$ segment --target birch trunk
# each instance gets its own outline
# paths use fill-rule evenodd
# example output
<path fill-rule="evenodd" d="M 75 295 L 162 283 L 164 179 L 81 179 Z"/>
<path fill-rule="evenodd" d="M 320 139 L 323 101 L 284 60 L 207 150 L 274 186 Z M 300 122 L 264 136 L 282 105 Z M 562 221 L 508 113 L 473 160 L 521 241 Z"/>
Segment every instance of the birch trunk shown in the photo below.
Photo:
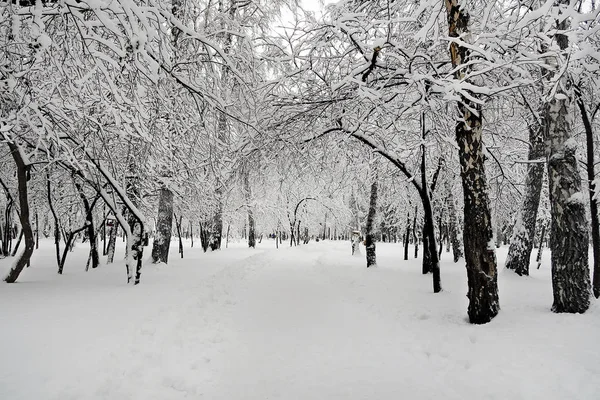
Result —
<path fill-rule="evenodd" d="M 529 270 L 530 260 L 535 234 L 535 230 L 540 198 L 544 168 L 544 164 L 539 162 L 532 161 L 539 161 L 544 155 L 544 150 L 543 133 L 541 127 L 536 126 L 534 127 L 529 127 L 529 140 L 530 144 L 528 160 L 532 162 L 528 167 L 525 185 L 525 195 L 521 210 L 515 223 L 505 267 L 514 271 L 519 275 L 529 275 Z"/>
<path fill-rule="evenodd" d="M 22 228 L 23 235 L 25 239 L 25 247 L 22 253 L 14 263 L 4 280 L 8 283 L 14 283 L 18 278 L 21 272 L 29 262 L 35 246 L 35 242 L 32 229 L 29 218 L 30 211 L 29 210 L 27 181 L 29 172 L 28 170 L 29 166 L 25 164 L 25 161 L 21 155 L 18 145 L 9 142 L 8 144 L 17 168 L 17 175 L 19 194 L 19 206 L 20 208 L 19 217 Z"/>
<path fill-rule="evenodd" d="M 458 218 L 456 210 L 456 206 L 454 198 L 451 190 L 448 190 L 448 195 L 446 200 L 448 205 L 449 217 L 449 241 L 451 242 L 453 254 L 453 259 L 455 263 L 464 257 L 462 246 L 460 239 Z"/>
<path fill-rule="evenodd" d="M 591 224 L 593 256 L 593 281 L 592 285 L 595 298 L 600 298 L 600 230 L 598 214 L 598 203 L 596 198 L 595 168 L 594 159 L 594 139 L 592 127 L 592 122 L 588 114 L 581 92 L 581 88 L 575 87 L 575 93 L 577 97 L 576 102 L 580 111 L 586 134 L 586 144 L 587 156 L 586 165 L 589 193 Z"/>
<path fill-rule="evenodd" d="M 545 104 L 544 117 L 546 148 L 548 163 L 549 194 L 551 206 L 551 238 L 550 242 L 553 294 L 554 299 L 551 311 L 557 312 L 582 313 L 589 309 L 591 288 L 588 259 L 589 235 L 582 190 L 581 178 L 576 157 L 577 142 L 572 136 L 572 89 L 567 77 L 563 74 L 558 79 L 556 90 L 552 93 L 553 87 L 549 88 L 550 97 Z M 563 34 L 556 34 L 556 41 L 562 51 L 568 48 L 568 38 Z M 555 75 L 566 61 L 564 56 L 558 54 L 555 64 Z M 556 27 L 559 32 L 569 28 L 568 18 L 564 18 Z M 560 0 L 555 7 L 569 2 Z"/>
<path fill-rule="evenodd" d="M 172 191 L 165 187 L 160 189 L 158 210 L 155 235 L 152 250 L 152 263 L 168 263 L 168 259 L 172 233 L 173 215 L 173 195 Z"/>
<path fill-rule="evenodd" d="M 375 218 L 376 214 L 377 198 L 378 185 L 377 180 L 377 176 L 375 176 L 374 180 L 371 186 L 370 200 L 369 207 L 369 211 L 367 216 L 366 227 L 366 236 L 365 240 L 367 268 L 376 266 L 376 247 L 374 234 Z"/>
<path fill-rule="evenodd" d="M 482 108 L 480 104 L 463 97 L 458 105 L 459 113 L 456 126 L 456 139 L 458 144 L 464 200 L 464 230 L 463 237 L 468 283 L 468 315 L 471 323 L 480 324 L 490 322 L 500 310 L 497 281 L 497 267 L 485 170 L 482 143 Z M 468 39 L 469 13 L 461 9 L 457 0 L 445 0 L 450 37 Z M 450 46 L 450 54 L 455 73 L 455 79 L 460 81 L 464 79 L 470 50 L 453 41 Z M 471 92 L 471 96 L 476 98 L 476 94 Z"/>

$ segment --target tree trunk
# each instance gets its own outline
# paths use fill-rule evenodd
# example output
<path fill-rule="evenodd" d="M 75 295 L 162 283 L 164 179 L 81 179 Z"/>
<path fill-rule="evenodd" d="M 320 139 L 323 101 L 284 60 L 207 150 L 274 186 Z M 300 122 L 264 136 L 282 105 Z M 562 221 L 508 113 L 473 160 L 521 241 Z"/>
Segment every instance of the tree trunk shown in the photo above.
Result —
<path fill-rule="evenodd" d="M 171 190 L 163 186 L 160 190 L 158 210 L 155 235 L 152 250 L 152 263 L 168 263 L 168 259 L 173 225 L 173 194 Z"/>
<path fill-rule="evenodd" d="M 193 224 L 191 220 L 190 219 L 189 226 L 189 231 L 191 243 L 190 247 L 193 248 L 194 246 L 194 241 L 193 228 Z"/>
<path fill-rule="evenodd" d="M 110 227 L 109 234 L 107 253 L 107 264 L 109 264 L 113 263 L 115 251 L 116 243 L 117 224 L 116 226 L 114 221 L 112 226 Z"/>
<path fill-rule="evenodd" d="M 546 235 L 546 223 L 544 223 L 541 230 L 539 242 L 539 246 L 537 255 L 536 259 L 537 265 L 537 269 L 539 269 L 541 265 L 541 261 L 543 249 L 544 240 Z"/>
<path fill-rule="evenodd" d="M 497 281 L 497 268 L 485 171 L 482 143 L 482 106 L 463 96 L 458 105 L 459 113 L 456 126 L 456 138 L 458 146 L 464 199 L 464 238 L 465 254 L 468 282 L 468 295 L 469 300 L 468 315 L 471 323 L 480 324 L 490 322 L 500 310 Z M 469 14 L 462 10 L 457 0 L 445 0 L 449 30 L 449 36 L 453 38 L 466 37 L 468 33 Z M 454 41 L 450 45 L 450 55 L 455 72 L 454 76 L 456 80 L 463 80 L 469 57 L 468 47 L 461 46 Z M 469 96 L 476 97 L 474 92 Z"/>
<path fill-rule="evenodd" d="M 376 212 L 377 200 L 377 188 L 378 190 L 377 176 L 375 175 L 374 179 L 371 186 L 369 209 L 367 217 L 366 226 L 366 240 L 365 238 L 366 254 L 367 268 L 376 266 L 376 247 L 374 235 L 374 229 Z"/>
<path fill-rule="evenodd" d="M 405 238 L 404 243 L 404 260 L 408 260 L 409 258 L 409 245 L 410 227 L 411 229 L 410 222 L 410 213 L 407 213 L 407 222 Z"/>
<path fill-rule="evenodd" d="M 586 165 L 589 193 L 590 205 L 593 257 L 593 282 L 592 287 L 595 298 L 600 298 L 600 228 L 599 224 L 597 199 L 595 199 L 596 190 L 595 177 L 594 150 L 594 139 L 591 121 L 589 117 L 582 97 L 581 88 L 577 87 L 575 88 L 576 102 L 580 111 L 586 134 L 586 144 L 587 156 Z"/>
<path fill-rule="evenodd" d="M 35 224 L 36 228 L 35 231 L 35 249 L 39 249 L 39 224 L 38 213 L 36 209 L 35 216 Z"/>
<path fill-rule="evenodd" d="M 525 195 L 520 213 L 517 217 L 513 230 L 511 241 L 505 266 L 508 269 L 512 269 L 519 275 L 529 275 L 529 268 L 531 255 L 535 233 L 535 229 L 542 185 L 544 167 L 544 163 L 537 162 L 544 156 L 544 148 L 543 133 L 541 127 L 537 126 L 533 127 L 529 126 L 529 139 L 530 145 L 528 159 L 531 162 L 528 167 L 525 185 Z"/>
<path fill-rule="evenodd" d="M 182 230 L 182 218 L 181 214 L 178 220 L 175 214 L 174 216 L 175 220 L 178 239 L 180 257 L 182 258 L 184 257 L 184 253 L 181 228 Z"/>
<path fill-rule="evenodd" d="M 424 221 L 423 228 L 423 251 L 422 274 L 433 272 L 433 281 L 434 293 L 442 292 L 439 260 L 435 235 L 433 209 L 431 203 L 432 195 L 435 189 L 439 172 L 443 163 L 440 162 L 432 179 L 431 188 L 429 188 L 426 176 L 426 166 L 425 145 L 421 144 L 421 190 L 419 193 L 423 206 Z M 423 144 L 426 136 L 425 114 L 421 114 L 421 125 Z"/>
<path fill-rule="evenodd" d="M 17 241 L 13 249 L 12 250 L 11 256 L 14 257 L 15 257 L 23 237 L 23 231 L 21 230 L 17 239 Z"/>
<path fill-rule="evenodd" d="M 85 225 L 73 231 L 71 231 L 66 235 L 65 242 L 65 248 L 63 249 L 63 253 L 61 258 L 59 262 L 58 270 L 58 274 L 63 274 L 64 267 L 69 250 L 74 242 L 76 235 L 80 232 L 86 229 L 86 225 Z"/>
<path fill-rule="evenodd" d="M 440 269 L 439 259 L 437 253 L 437 248 L 434 229 L 433 212 L 429 196 L 425 193 L 421 193 L 424 212 L 424 236 L 423 238 L 424 254 L 427 250 L 429 254 L 430 270 L 433 274 L 433 285 L 434 293 L 438 293 L 442 291 Z M 427 235 L 427 241 L 424 240 Z M 425 190 L 428 188 L 424 185 Z"/>
<path fill-rule="evenodd" d="M 53 216 L 54 222 L 54 227 L 53 231 L 54 233 L 55 253 L 57 265 L 60 269 L 61 258 L 60 257 L 60 231 L 59 220 L 56 212 L 54 208 L 53 203 L 51 192 L 50 174 L 48 172 L 46 177 L 47 189 L 47 198 L 50 210 Z"/>
<path fill-rule="evenodd" d="M 218 188 L 216 191 L 218 202 L 217 211 L 214 217 L 213 222 L 213 228 L 211 240 L 211 250 L 217 250 L 221 248 L 222 237 L 223 225 L 223 207 L 224 197 L 222 189 Z"/>
<path fill-rule="evenodd" d="M 201 245 L 203 249 L 204 252 L 206 252 L 210 244 L 210 234 L 208 230 L 205 226 L 206 225 L 203 226 L 202 222 L 199 222 Z"/>
<path fill-rule="evenodd" d="M 97 244 L 97 237 L 93 221 L 93 208 L 98 198 L 95 199 L 91 205 L 90 204 L 81 185 L 77 182 L 75 182 L 76 189 L 77 189 L 82 200 L 86 214 L 86 229 L 90 245 L 90 254 L 93 270 L 99 266 L 99 256 Z"/>
<path fill-rule="evenodd" d="M 412 233 L 415 247 L 414 248 L 414 256 L 415 260 L 418 256 L 419 246 L 419 239 L 417 233 L 417 228 L 416 224 L 417 220 L 417 214 L 418 208 L 419 207 L 415 206 L 415 213 L 413 219 Z"/>
<path fill-rule="evenodd" d="M 568 88 L 570 84 L 567 77 L 563 75 L 552 98 L 545 103 L 544 120 L 548 167 L 549 193 L 551 207 L 551 238 L 550 242 L 553 292 L 554 301 L 551 310 L 557 312 L 584 313 L 590 305 L 590 282 L 588 258 L 588 228 L 583 199 L 581 180 L 576 157 L 576 141 L 572 136 L 571 94 Z M 568 48 L 568 38 L 562 34 L 556 34 L 556 40 L 561 50 Z M 557 23 L 557 30 L 562 31 L 568 28 L 568 17 Z M 567 0 L 560 0 L 559 4 L 568 4 Z M 558 65 L 553 73 L 559 73 L 559 69 Z"/>
<path fill-rule="evenodd" d="M 248 217 L 248 246 L 251 248 L 255 248 L 256 246 L 255 227 L 255 223 L 253 215 L 253 211 L 250 204 L 251 200 L 251 188 L 250 184 L 248 166 L 244 166 L 245 171 L 243 171 L 243 178 L 244 194 L 245 198 Z"/>
<path fill-rule="evenodd" d="M 9 142 L 8 144 L 17 168 L 17 174 L 19 194 L 19 203 L 20 209 L 19 216 L 25 241 L 25 247 L 23 251 L 11 268 L 4 280 L 8 283 L 14 283 L 17 279 L 23 269 L 29 262 L 34 249 L 35 243 L 33 233 L 29 219 L 29 208 L 27 183 L 29 172 L 29 166 L 25 162 L 20 152 L 18 145 Z"/>
<path fill-rule="evenodd" d="M 460 233 L 459 228 L 458 217 L 456 211 L 456 207 L 453 195 L 451 190 L 448 191 L 447 201 L 449 213 L 449 231 L 450 241 L 452 245 L 453 259 L 455 263 L 459 261 L 464 256 L 461 242 L 460 241 Z"/>

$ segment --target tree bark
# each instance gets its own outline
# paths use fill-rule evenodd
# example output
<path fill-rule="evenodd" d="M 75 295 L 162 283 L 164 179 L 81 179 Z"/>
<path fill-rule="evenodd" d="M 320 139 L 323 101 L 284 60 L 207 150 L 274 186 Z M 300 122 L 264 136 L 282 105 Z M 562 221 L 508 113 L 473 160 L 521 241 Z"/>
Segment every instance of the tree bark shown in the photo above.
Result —
<path fill-rule="evenodd" d="M 539 246 L 537 255 L 536 259 L 537 265 L 537 269 L 539 269 L 541 265 L 542 254 L 543 250 L 544 242 L 546 234 L 546 223 L 544 223 L 541 230 L 539 242 Z"/>
<path fill-rule="evenodd" d="M 29 166 L 25 162 L 20 152 L 18 145 L 9 142 L 8 145 L 16 165 L 17 169 L 17 174 L 19 193 L 19 203 L 20 209 L 19 216 L 25 241 L 25 247 L 23 251 L 11 268 L 4 280 L 8 283 L 14 283 L 18 278 L 23 269 L 29 262 L 34 249 L 35 243 L 33 233 L 29 219 L 29 214 L 28 191 L 27 184 L 29 172 Z"/>
<path fill-rule="evenodd" d="M 414 256 L 415 260 L 418 256 L 419 248 L 419 239 L 417 233 L 417 228 L 416 224 L 417 220 L 417 212 L 418 208 L 416 206 L 415 208 L 415 212 L 413 220 L 413 224 L 412 231 L 415 248 L 414 246 Z"/>
<path fill-rule="evenodd" d="M 175 220 L 178 239 L 180 257 L 182 258 L 184 257 L 184 253 L 182 237 L 182 216 L 181 214 L 178 220 L 175 214 L 174 216 Z"/>
<path fill-rule="evenodd" d="M 76 189 L 77 189 L 82 200 L 86 214 L 86 228 L 90 245 L 90 254 L 93 270 L 99 266 L 99 255 L 97 243 L 97 237 L 93 221 L 93 208 L 99 196 L 96 197 L 91 205 L 90 204 L 80 183 L 75 182 Z"/>
<path fill-rule="evenodd" d="M 107 264 L 109 264 L 113 263 L 115 251 L 116 244 L 116 240 L 117 234 L 116 236 L 117 227 L 116 222 L 117 221 L 113 222 L 113 226 L 110 227 L 109 234 L 107 253 Z"/>
<path fill-rule="evenodd" d="M 56 212 L 54 208 L 53 203 L 51 191 L 50 175 L 48 172 L 46 177 L 47 189 L 47 198 L 50 210 L 53 216 L 54 222 L 54 227 L 53 231 L 54 233 L 55 253 L 57 265 L 60 269 L 61 260 L 60 253 L 60 231 L 59 220 Z"/>
<path fill-rule="evenodd" d="M 551 238 L 550 242 L 553 292 L 554 301 L 552 307 L 553 312 L 583 313 L 589 308 L 591 288 L 588 259 L 588 228 L 584 205 L 581 180 L 576 157 L 576 141 L 572 136 L 572 107 L 571 103 L 572 95 L 567 77 L 563 75 L 555 92 L 545 105 L 544 116 L 545 136 L 548 165 L 549 194 L 551 206 Z M 568 38 L 563 34 L 556 34 L 556 40 L 561 50 L 568 48 Z M 568 29 L 568 17 L 557 23 L 558 32 Z M 568 4 L 568 0 L 560 0 L 558 4 Z M 558 64 L 553 73 L 559 73 Z M 564 57 L 558 55 L 559 60 Z"/>
<path fill-rule="evenodd" d="M 448 190 L 448 195 L 446 200 L 448 205 L 449 215 L 449 231 L 450 241 L 452 245 L 453 259 L 455 263 L 464 257 L 462 246 L 460 239 L 458 218 L 456 210 L 456 206 L 454 198 L 451 189 Z"/>
<path fill-rule="evenodd" d="M 537 162 L 544 157 L 544 145 L 542 128 L 539 126 L 529 126 L 529 140 L 530 144 L 528 158 L 531 163 L 528 166 L 525 184 L 526 190 L 520 213 L 517 217 L 514 227 L 505 267 L 514 271 L 519 275 L 529 275 L 529 271 L 530 259 L 533 246 L 537 216 L 539 206 L 544 168 L 544 163 Z"/>
<path fill-rule="evenodd" d="M 595 175 L 594 152 L 594 139 L 591 120 L 590 119 L 585 104 L 582 97 L 581 88 L 575 87 L 576 102 L 580 111 L 586 134 L 586 148 L 587 152 L 586 169 L 588 182 L 590 206 L 593 256 L 593 280 L 592 287 L 595 298 L 600 298 L 600 228 L 598 214 L 598 203 L 595 197 L 596 191 Z"/>
<path fill-rule="evenodd" d="M 173 216 L 173 194 L 171 190 L 163 186 L 160 190 L 158 210 L 155 235 L 152 250 L 152 263 L 168 263 L 168 259 L 172 232 Z"/>
<path fill-rule="evenodd" d="M 410 224 L 410 214 L 408 211 L 407 216 L 407 222 L 405 238 L 404 243 L 404 260 L 408 260 L 409 258 L 409 239 L 411 227 Z"/>
<path fill-rule="evenodd" d="M 376 266 L 376 245 L 374 235 L 374 229 L 376 212 L 377 200 L 377 193 L 378 187 L 377 176 L 375 175 L 374 179 L 371 186 L 370 200 L 369 207 L 369 211 L 367 216 L 366 227 L 366 236 L 365 240 L 367 268 Z"/>
<path fill-rule="evenodd" d="M 464 200 L 464 238 L 465 254 L 468 282 L 468 295 L 469 300 L 468 313 L 470 323 L 483 324 L 492 320 L 500 310 L 497 281 L 497 269 L 490 210 L 485 171 L 482 143 L 482 108 L 480 104 L 462 96 L 458 106 L 459 113 L 456 126 L 456 139 L 458 144 Z M 450 38 L 465 38 L 468 31 L 469 14 L 460 7 L 457 0 L 445 0 Z M 466 66 L 470 54 L 468 48 L 460 45 L 456 42 L 450 42 L 450 53 L 452 65 L 455 69 L 454 78 L 459 81 L 464 79 Z M 472 92 L 470 96 L 477 97 Z"/>
<path fill-rule="evenodd" d="M 251 188 L 250 184 L 248 166 L 243 167 L 246 169 L 243 173 L 243 182 L 246 205 L 248 217 L 248 246 L 251 248 L 255 248 L 256 246 L 255 227 L 255 223 L 253 215 L 253 211 L 250 204 L 251 200 Z"/>

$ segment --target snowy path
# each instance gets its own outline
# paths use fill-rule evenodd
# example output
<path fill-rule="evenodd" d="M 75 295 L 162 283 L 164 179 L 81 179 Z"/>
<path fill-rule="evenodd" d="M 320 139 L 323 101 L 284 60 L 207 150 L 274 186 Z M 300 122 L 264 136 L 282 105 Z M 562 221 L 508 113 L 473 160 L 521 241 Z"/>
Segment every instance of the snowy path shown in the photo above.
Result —
<path fill-rule="evenodd" d="M 141 399 L 281 400 L 308 399 L 505 399 L 597 399 L 600 392 L 600 351 L 596 345 L 600 329 L 600 309 L 596 303 L 586 315 L 556 315 L 549 312 L 551 293 L 548 269 L 535 270 L 532 277 L 523 279 L 503 270 L 499 275 L 503 311 L 491 324 L 476 327 L 465 322 L 466 288 L 464 266 L 451 263 L 445 255 L 442 263 L 443 294 L 431 294 L 431 277 L 420 275 L 419 260 L 401 261 L 398 245 L 378 245 L 378 269 L 364 269 L 364 258 L 350 257 L 348 243 L 315 243 L 297 248 L 273 249 L 269 241 L 256 251 L 239 247 L 205 255 L 197 249 L 188 250 L 184 261 L 172 255 L 171 266 L 147 266 L 142 285 L 134 288 L 122 285 L 122 266 L 105 267 L 88 273 L 78 272 L 76 253 L 64 276 L 58 278 L 52 267 L 27 270 L 22 284 L 0 286 L 0 399 Z"/>

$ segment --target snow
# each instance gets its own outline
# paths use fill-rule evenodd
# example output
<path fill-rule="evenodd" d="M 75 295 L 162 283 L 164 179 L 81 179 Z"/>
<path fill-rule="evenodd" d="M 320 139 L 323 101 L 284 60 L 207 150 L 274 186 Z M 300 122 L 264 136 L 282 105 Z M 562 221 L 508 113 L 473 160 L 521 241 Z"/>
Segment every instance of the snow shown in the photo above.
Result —
<path fill-rule="evenodd" d="M 584 196 L 582 192 L 575 192 L 567 199 L 567 203 L 570 204 L 584 204 Z"/>
<path fill-rule="evenodd" d="M 431 275 L 422 275 L 420 260 L 402 261 L 402 244 L 377 243 L 378 269 L 367 269 L 365 259 L 352 257 L 350 243 L 323 241 L 297 247 L 276 249 L 273 240 L 263 240 L 256 251 L 230 241 L 230 248 L 208 254 L 186 244 L 185 259 L 180 259 L 173 243 L 169 266 L 146 263 L 140 286 L 127 286 L 123 261 L 84 272 L 88 246 L 80 243 L 69 256 L 63 276 L 55 274 L 52 240 L 43 240 L 30 268 L 26 269 L 16 285 L 0 284 L 0 399 L 295 399 L 468 399 L 597 399 L 600 388 L 600 350 L 596 343 L 600 327 L 600 309 L 595 302 L 585 315 L 551 314 L 552 297 L 548 251 L 541 269 L 532 269 L 530 278 L 499 269 L 501 312 L 490 324 L 478 326 L 467 323 L 466 275 L 463 263 L 453 264 L 449 253 L 442 253 L 442 294 L 431 293 Z M 504 265 L 507 248 L 497 249 L 499 265 Z M 0 273 L 9 267 L 10 259 L 0 260 Z M 124 246 L 121 241 L 115 260 L 123 258 Z"/>

